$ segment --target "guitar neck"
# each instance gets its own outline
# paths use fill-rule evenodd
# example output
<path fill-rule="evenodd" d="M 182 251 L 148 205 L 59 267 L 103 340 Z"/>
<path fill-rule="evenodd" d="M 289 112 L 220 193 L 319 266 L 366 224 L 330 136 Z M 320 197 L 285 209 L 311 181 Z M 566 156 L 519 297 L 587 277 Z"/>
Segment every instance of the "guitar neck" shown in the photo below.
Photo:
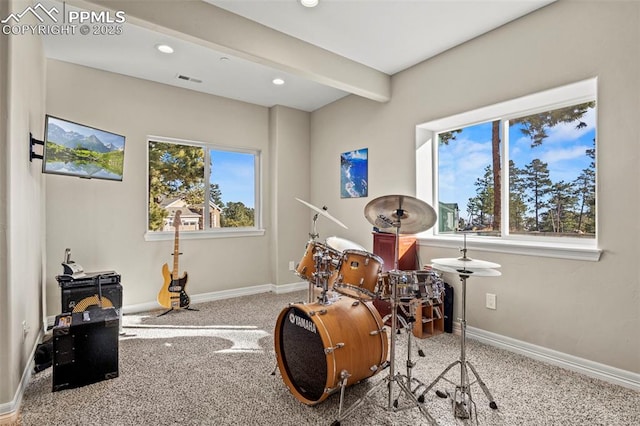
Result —
<path fill-rule="evenodd" d="M 172 279 L 175 280 L 179 279 L 179 254 L 180 256 L 179 249 L 179 229 L 176 225 L 175 230 L 174 247 L 173 262 Z"/>

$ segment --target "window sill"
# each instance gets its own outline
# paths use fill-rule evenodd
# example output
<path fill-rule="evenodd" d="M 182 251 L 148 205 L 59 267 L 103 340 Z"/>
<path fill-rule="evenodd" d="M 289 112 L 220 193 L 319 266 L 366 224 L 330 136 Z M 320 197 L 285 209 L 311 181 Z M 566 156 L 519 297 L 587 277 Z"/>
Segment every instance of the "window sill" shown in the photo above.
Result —
<path fill-rule="evenodd" d="M 263 236 L 265 233 L 265 229 L 256 229 L 252 228 L 242 229 L 234 228 L 232 229 L 228 229 L 212 231 L 180 231 L 180 240 L 214 239 L 219 238 L 226 238 L 249 237 Z M 173 240 L 175 236 L 174 231 L 166 232 L 149 232 L 149 231 L 144 234 L 145 241 L 164 241 Z"/>
<path fill-rule="evenodd" d="M 588 245 L 567 243 L 553 243 L 541 241 L 531 241 L 496 239 L 474 239 L 467 237 L 467 247 L 480 250 L 492 252 L 532 256 L 598 262 L 603 250 Z M 429 247 L 454 248 L 459 249 L 463 246 L 463 240 L 462 236 L 451 237 L 437 236 L 419 238 L 419 245 Z"/>

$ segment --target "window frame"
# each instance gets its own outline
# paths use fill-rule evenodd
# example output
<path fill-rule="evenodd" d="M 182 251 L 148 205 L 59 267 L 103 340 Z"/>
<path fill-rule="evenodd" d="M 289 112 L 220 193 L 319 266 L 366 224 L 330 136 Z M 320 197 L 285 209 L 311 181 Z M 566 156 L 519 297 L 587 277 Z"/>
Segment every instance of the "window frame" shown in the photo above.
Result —
<path fill-rule="evenodd" d="M 179 231 L 181 240 L 188 240 L 262 236 L 266 233 L 263 224 L 263 209 L 262 196 L 263 190 L 262 153 L 260 149 L 235 146 L 225 146 L 212 143 L 151 135 L 146 136 L 146 181 L 145 230 L 144 237 L 145 241 L 158 241 L 173 240 L 175 236 L 175 231 L 149 231 L 149 142 L 156 142 L 195 146 L 202 147 L 205 151 L 205 159 L 209 156 L 208 152 L 213 150 L 253 154 L 254 158 L 254 194 L 255 198 L 254 217 L 254 226 L 248 227 L 211 228 L 200 230 Z M 204 171 L 205 176 L 210 176 L 210 163 L 205 160 Z"/>
<path fill-rule="evenodd" d="M 448 117 L 416 125 L 416 196 L 434 206 L 439 206 L 438 191 L 438 153 L 437 134 L 456 129 L 501 119 L 503 137 L 508 132 L 509 120 L 533 114 L 596 100 L 596 130 L 597 128 L 597 77 L 587 80 L 529 95 Z M 509 234 L 508 220 L 501 222 L 501 236 L 477 236 L 473 234 L 467 234 L 467 244 L 483 250 L 507 253 L 579 260 L 598 261 L 602 251 L 598 246 L 599 235 L 598 230 L 598 144 L 596 140 L 596 236 L 592 239 L 562 237 L 515 235 Z M 421 245 L 435 247 L 458 248 L 463 238 L 461 234 L 439 234 L 437 222 L 432 228 L 418 235 Z M 509 173 L 503 172 L 501 178 L 502 188 L 508 188 L 502 192 L 503 217 L 509 217 Z M 503 170 L 508 170 L 508 160 L 507 155 L 509 147 L 508 137 L 504 137 L 501 146 L 501 159 Z"/>

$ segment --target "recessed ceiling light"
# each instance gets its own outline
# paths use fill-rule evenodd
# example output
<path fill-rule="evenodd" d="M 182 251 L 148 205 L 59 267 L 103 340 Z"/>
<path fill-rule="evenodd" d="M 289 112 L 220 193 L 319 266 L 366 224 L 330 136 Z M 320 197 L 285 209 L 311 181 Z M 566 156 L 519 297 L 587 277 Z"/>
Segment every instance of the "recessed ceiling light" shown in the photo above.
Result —
<path fill-rule="evenodd" d="M 282 85 L 286 82 L 281 78 L 276 78 L 272 80 L 272 83 L 275 85 Z"/>
<path fill-rule="evenodd" d="M 304 6 L 310 8 L 314 7 L 318 5 L 319 0 L 300 0 L 300 3 Z"/>
<path fill-rule="evenodd" d="M 158 44 L 155 46 L 157 50 L 163 53 L 170 54 L 174 52 L 174 49 L 170 46 L 166 44 Z"/>

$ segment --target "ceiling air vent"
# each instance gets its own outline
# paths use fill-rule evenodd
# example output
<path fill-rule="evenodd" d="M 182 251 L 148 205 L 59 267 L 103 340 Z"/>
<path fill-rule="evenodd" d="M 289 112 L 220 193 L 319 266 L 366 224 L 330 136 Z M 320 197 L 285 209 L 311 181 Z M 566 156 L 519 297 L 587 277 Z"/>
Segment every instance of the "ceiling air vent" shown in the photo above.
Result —
<path fill-rule="evenodd" d="M 197 79 L 195 78 L 180 74 L 179 73 L 176 77 L 181 80 L 188 81 L 195 83 L 202 83 L 202 80 Z"/>

